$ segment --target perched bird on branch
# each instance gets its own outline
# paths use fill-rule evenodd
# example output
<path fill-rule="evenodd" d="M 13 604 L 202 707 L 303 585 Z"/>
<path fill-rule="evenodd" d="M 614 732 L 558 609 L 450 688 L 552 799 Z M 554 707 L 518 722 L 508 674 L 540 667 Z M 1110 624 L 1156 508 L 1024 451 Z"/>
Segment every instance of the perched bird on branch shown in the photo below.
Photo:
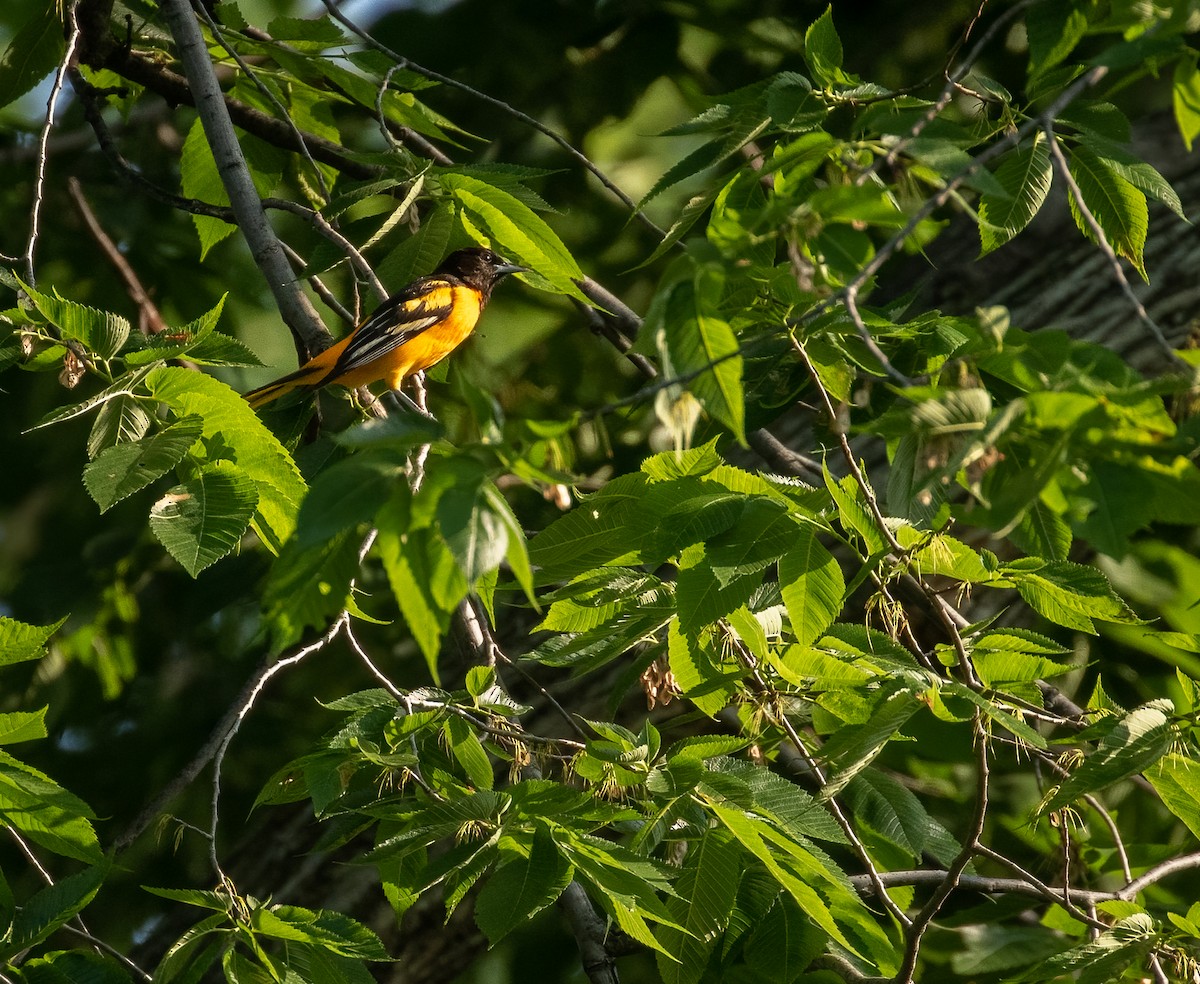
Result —
<path fill-rule="evenodd" d="M 462 343 L 475 328 L 494 287 L 505 275 L 526 270 L 485 248 L 468 248 L 451 253 L 434 272 L 413 282 L 390 297 L 346 337 L 289 374 L 244 395 L 252 407 L 258 408 L 293 390 L 308 392 L 333 383 L 354 389 L 383 379 L 391 390 L 398 390 L 404 379 L 438 363 Z"/>

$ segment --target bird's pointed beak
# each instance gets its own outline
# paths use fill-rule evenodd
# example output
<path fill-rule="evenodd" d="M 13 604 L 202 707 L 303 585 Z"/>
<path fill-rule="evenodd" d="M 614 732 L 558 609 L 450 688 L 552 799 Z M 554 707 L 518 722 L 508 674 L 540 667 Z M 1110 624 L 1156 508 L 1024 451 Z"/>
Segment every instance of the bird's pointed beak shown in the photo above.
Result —
<path fill-rule="evenodd" d="M 522 272 L 529 272 L 530 268 L 505 260 L 492 268 L 497 277 Z"/>

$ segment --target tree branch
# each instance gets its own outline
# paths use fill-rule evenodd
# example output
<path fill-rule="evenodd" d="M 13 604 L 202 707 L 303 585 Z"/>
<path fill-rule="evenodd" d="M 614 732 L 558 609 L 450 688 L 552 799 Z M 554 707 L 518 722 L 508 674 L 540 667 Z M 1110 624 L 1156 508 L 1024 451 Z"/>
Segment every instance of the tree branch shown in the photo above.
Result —
<path fill-rule="evenodd" d="M 163 0 L 162 8 L 176 42 L 182 64 L 196 98 L 196 108 L 239 225 L 256 263 L 266 279 L 284 320 L 311 354 L 328 345 L 331 337 L 308 298 L 298 286 L 279 241 L 267 219 L 244 158 L 198 24 L 187 0 Z"/>

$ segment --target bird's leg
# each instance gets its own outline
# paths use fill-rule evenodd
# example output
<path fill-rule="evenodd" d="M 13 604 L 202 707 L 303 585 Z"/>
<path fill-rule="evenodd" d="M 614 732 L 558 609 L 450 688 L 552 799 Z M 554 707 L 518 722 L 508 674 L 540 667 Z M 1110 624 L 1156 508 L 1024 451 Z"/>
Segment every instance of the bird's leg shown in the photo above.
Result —
<path fill-rule="evenodd" d="M 428 419 L 435 419 L 431 413 L 421 407 L 401 390 L 400 388 L 388 390 L 385 395 L 391 396 L 397 410 L 410 410 Z"/>

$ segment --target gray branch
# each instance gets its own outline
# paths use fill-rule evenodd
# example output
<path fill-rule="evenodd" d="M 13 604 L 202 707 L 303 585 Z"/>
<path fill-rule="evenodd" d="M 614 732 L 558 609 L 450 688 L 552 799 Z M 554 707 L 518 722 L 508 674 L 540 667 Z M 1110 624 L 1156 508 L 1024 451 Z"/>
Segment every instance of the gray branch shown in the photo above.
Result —
<path fill-rule="evenodd" d="M 180 60 L 195 98 L 195 105 L 238 224 L 250 248 L 254 260 L 266 279 L 284 320 L 310 353 L 328 345 L 330 335 L 307 296 L 298 285 L 279 241 L 267 219 L 240 147 L 197 21 L 187 0 L 163 0 L 161 6 L 178 49 Z"/>

